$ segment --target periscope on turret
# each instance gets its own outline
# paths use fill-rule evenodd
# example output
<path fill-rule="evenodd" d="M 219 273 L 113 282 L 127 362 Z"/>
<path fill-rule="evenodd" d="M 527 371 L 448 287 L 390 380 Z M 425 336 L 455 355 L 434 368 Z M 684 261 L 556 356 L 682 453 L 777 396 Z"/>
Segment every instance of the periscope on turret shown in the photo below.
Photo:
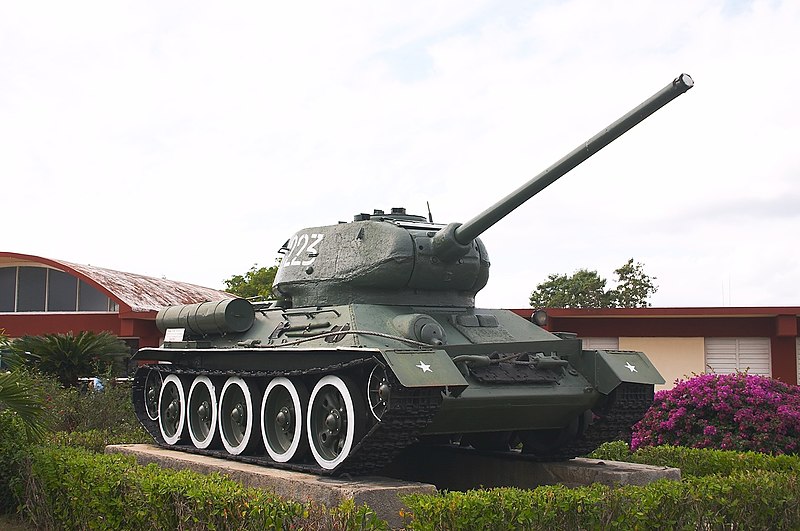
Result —
<path fill-rule="evenodd" d="M 553 333 L 507 310 L 475 308 L 475 294 L 488 283 L 490 262 L 480 234 L 640 122 L 693 86 L 692 78 L 683 73 L 671 83 L 491 207 L 465 223 L 438 224 L 400 209 L 357 214 L 351 222 L 302 229 L 286 241 L 273 289 L 280 299 L 270 301 L 229 300 L 164 308 L 156 320 L 166 339 L 160 347 L 140 349 L 135 358 L 149 361 L 136 372 L 132 397 L 137 417 L 158 444 L 175 449 L 320 474 L 376 474 L 409 445 L 443 443 L 484 451 L 522 453 L 531 459 L 560 460 L 586 454 L 610 438 L 622 437 L 652 403 L 654 386 L 665 381 L 643 352 L 586 350 L 572 333 Z"/>

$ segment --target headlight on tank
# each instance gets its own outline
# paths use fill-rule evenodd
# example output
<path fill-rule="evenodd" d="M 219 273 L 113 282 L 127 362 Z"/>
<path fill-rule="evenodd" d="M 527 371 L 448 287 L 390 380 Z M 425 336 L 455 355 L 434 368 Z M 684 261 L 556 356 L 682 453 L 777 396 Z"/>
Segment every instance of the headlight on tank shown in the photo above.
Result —
<path fill-rule="evenodd" d="M 538 326 L 543 327 L 547 324 L 548 317 L 546 311 L 543 309 L 536 309 L 532 314 L 530 320 Z"/>

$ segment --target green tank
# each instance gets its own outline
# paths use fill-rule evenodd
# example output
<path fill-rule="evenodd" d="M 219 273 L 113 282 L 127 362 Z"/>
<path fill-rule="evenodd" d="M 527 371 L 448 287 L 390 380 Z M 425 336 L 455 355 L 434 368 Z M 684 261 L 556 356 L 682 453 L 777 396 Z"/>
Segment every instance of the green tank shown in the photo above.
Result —
<path fill-rule="evenodd" d="M 322 474 L 376 474 L 410 444 L 445 443 L 473 447 L 476 451 L 515 452 L 532 459 L 563 460 L 588 453 L 604 441 L 616 439 L 638 421 L 652 402 L 654 386 L 665 382 L 643 352 L 586 350 L 574 334 L 552 333 L 508 310 L 475 308 L 475 295 L 489 279 L 489 258 L 479 235 L 520 205 L 693 85 L 692 78 L 684 74 L 505 198 L 465 224 L 436 225 L 427 217 L 407 214 L 403 208 L 356 215 L 353 222 L 301 229 L 287 241 L 273 287 L 281 300 L 260 302 L 237 299 L 170 307 L 159 312 L 155 322 L 166 335 L 162 347 L 140 349 L 134 358 L 150 361 L 136 371 L 132 399 L 139 420 L 158 444 L 179 450 Z"/>

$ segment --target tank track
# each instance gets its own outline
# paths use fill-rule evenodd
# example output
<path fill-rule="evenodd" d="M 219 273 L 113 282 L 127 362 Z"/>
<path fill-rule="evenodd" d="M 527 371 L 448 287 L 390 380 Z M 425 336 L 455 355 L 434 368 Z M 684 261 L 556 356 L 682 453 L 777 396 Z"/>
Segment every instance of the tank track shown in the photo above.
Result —
<path fill-rule="evenodd" d="M 144 366 L 137 370 L 132 389 L 135 414 L 142 425 L 159 446 L 174 450 L 271 467 L 316 474 L 316 475 L 351 476 L 374 475 L 391 462 L 398 453 L 416 442 L 422 432 L 432 420 L 442 401 L 441 388 L 420 388 L 412 389 L 401 386 L 394 376 L 388 371 L 391 393 L 390 407 L 383 415 L 380 422 L 376 422 L 353 448 L 348 457 L 332 470 L 326 470 L 314 463 L 280 463 L 273 461 L 266 453 L 255 455 L 231 455 L 223 449 L 201 449 L 194 447 L 191 443 L 171 445 L 164 441 L 157 421 L 151 420 L 147 414 L 144 399 L 144 387 L 147 374 L 151 369 L 158 369 L 164 377 L 170 374 L 193 376 L 260 378 L 287 377 L 330 374 L 348 370 L 362 365 L 375 364 L 376 359 L 362 360 L 305 370 L 279 371 L 214 371 L 193 369 L 167 364 Z"/>
<path fill-rule="evenodd" d="M 641 419 L 653 403 L 654 386 L 646 384 L 622 383 L 614 391 L 609 401 L 602 410 L 594 411 L 595 417 L 592 423 L 587 427 L 582 436 L 575 439 L 555 450 L 546 456 L 539 456 L 531 454 L 523 454 L 526 458 L 538 461 L 559 461 L 587 455 L 604 443 L 624 439 L 629 439 L 632 426 Z"/>

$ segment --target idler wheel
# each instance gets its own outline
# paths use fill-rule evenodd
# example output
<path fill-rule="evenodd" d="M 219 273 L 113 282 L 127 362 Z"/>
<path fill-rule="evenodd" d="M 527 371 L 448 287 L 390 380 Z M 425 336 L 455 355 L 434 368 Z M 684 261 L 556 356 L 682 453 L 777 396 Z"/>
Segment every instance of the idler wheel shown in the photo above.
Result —
<path fill-rule="evenodd" d="M 157 420 L 159 416 L 159 401 L 161 388 L 163 384 L 163 378 L 160 372 L 154 368 L 148 371 L 145 381 L 143 390 L 144 396 L 144 402 L 147 415 L 150 420 Z"/>
<path fill-rule="evenodd" d="M 279 377 L 270 381 L 266 389 L 261 406 L 261 431 L 263 442 L 270 457 L 277 462 L 287 462 L 301 457 L 306 453 L 308 445 L 303 421 L 307 408 L 309 397 L 308 389 L 300 382 L 294 382 L 284 377 Z"/>
<path fill-rule="evenodd" d="M 219 418 L 218 423 L 222 442 L 226 450 L 233 455 L 238 455 L 252 451 L 258 443 L 259 439 L 256 434 L 258 433 L 258 416 L 254 414 L 253 403 L 257 404 L 260 399 L 257 389 L 254 384 L 248 382 L 240 377 L 231 377 L 226 380 L 221 392 L 219 403 Z"/>
<path fill-rule="evenodd" d="M 159 427 L 165 442 L 170 445 L 175 445 L 184 437 L 186 422 L 186 410 L 187 406 L 183 384 L 177 375 L 168 375 L 164 380 L 159 393 L 158 408 L 159 415 L 158 416 Z"/>
<path fill-rule="evenodd" d="M 375 419 L 380 421 L 383 415 L 389 407 L 389 403 L 391 391 L 384 367 L 383 365 L 376 365 L 372 370 L 369 376 L 367 384 L 367 397 L 370 410 Z"/>
<path fill-rule="evenodd" d="M 328 375 L 319 380 L 311 392 L 306 425 L 311 451 L 317 463 L 324 469 L 333 469 L 346 459 L 355 444 L 364 434 L 365 419 L 364 402 L 356 387 L 350 379 L 332 375 Z"/>
<path fill-rule="evenodd" d="M 193 381 L 189 392 L 188 403 L 188 424 L 190 437 L 195 447 L 205 449 L 216 445 L 218 406 L 215 387 L 211 380 L 206 376 L 198 376 Z"/>

